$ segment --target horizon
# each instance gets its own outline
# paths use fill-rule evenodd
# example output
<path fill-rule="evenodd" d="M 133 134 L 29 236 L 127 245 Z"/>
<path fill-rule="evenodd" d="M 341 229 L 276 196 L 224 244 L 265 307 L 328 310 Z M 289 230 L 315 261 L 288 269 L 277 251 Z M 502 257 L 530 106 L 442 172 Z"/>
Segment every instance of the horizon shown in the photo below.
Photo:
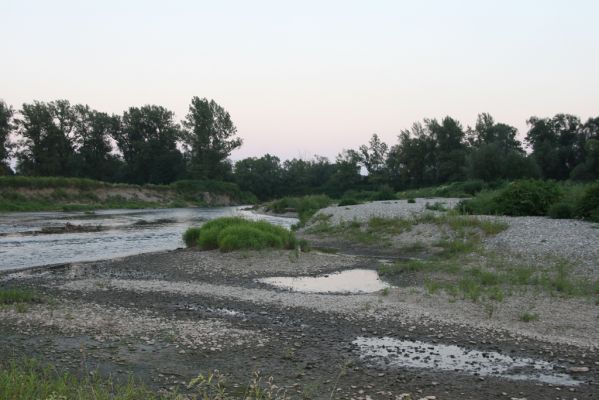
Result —
<path fill-rule="evenodd" d="M 248 4 L 238 1 L 202 4 L 184 1 L 169 3 L 132 1 L 124 4 L 112 1 L 81 4 L 71 1 L 47 3 L 8 1 L 3 7 L 7 17 L 0 31 L 6 39 L 0 46 L 6 57 L 0 76 L 1 98 L 18 110 L 24 102 L 64 99 L 110 113 L 120 114 L 129 107 L 153 104 L 164 106 L 183 119 L 192 96 L 212 98 L 229 112 L 245 144 L 230 156 L 234 160 L 271 154 L 283 160 L 321 155 L 333 160 L 343 148 L 357 148 L 375 133 L 390 146 L 396 143 L 399 132 L 426 118 L 455 117 L 464 127 L 473 126 L 479 113 L 488 112 L 497 120 L 517 127 L 521 140 L 526 132 L 526 121 L 530 116 L 550 117 L 558 113 L 575 114 L 583 121 L 598 115 L 599 93 L 599 27 L 592 22 L 599 5 L 591 1 L 563 2 L 487 2 L 461 1 L 458 6 L 437 1 L 418 4 L 381 1 L 366 6 L 355 2 L 304 3 L 295 7 L 270 1 Z"/>

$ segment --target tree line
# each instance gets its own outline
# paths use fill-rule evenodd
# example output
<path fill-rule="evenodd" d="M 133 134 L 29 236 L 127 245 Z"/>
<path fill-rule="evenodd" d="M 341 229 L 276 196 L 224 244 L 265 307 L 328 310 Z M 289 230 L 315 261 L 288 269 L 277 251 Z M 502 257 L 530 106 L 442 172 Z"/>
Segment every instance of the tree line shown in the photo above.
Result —
<path fill-rule="evenodd" d="M 15 157 L 17 161 L 15 172 L 20 175 L 41 176 L 61 176 L 82 177 L 112 182 L 164 184 L 186 178 L 223 180 L 231 177 L 231 165 L 228 158 L 232 150 L 240 146 L 243 142 L 236 135 L 236 129 L 228 112 L 211 99 L 193 97 L 184 121 L 176 122 L 174 113 L 162 106 L 150 105 L 131 107 L 121 115 L 110 115 L 80 104 L 73 105 L 67 100 L 25 103 L 18 112 L 4 102 L 0 100 L 0 170 L 5 174 L 11 173 L 8 162 L 11 157 Z"/>
<path fill-rule="evenodd" d="M 576 115 L 560 114 L 546 118 L 531 117 L 527 122 L 528 130 L 523 143 L 519 141 L 517 128 L 507 124 L 496 122 L 490 114 L 480 114 L 474 127 L 464 127 L 454 118 L 426 119 L 401 132 L 396 143 L 390 147 L 374 133 L 368 143 L 357 148 L 342 150 L 333 162 L 319 155 L 310 160 L 294 159 L 283 161 L 273 155 L 247 158 L 234 163 L 229 160 L 230 153 L 242 144 L 229 113 L 214 101 L 194 96 L 184 120 L 177 122 L 173 112 L 161 106 L 151 105 L 130 108 L 121 115 L 110 115 L 80 104 L 74 105 L 65 100 L 25 103 L 19 111 L 0 100 L 0 174 L 83 177 L 113 182 L 164 184 L 183 179 L 218 180 L 232 181 L 263 199 L 292 195 L 323 193 L 339 198 L 348 191 L 378 190 L 382 187 L 399 190 L 466 180 L 498 181 L 522 178 L 592 180 L 599 178 L 599 117 L 583 122 Z M 13 157 L 17 159 L 16 172 L 10 169 L 8 162 Z"/>

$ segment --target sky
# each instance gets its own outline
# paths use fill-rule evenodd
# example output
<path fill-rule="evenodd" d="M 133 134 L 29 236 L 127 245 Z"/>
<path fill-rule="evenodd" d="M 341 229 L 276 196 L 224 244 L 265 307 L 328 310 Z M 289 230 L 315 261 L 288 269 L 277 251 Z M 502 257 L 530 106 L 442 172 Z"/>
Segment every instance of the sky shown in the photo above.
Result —
<path fill-rule="evenodd" d="M 490 112 L 496 120 L 516 126 L 524 136 L 529 116 L 546 117 L 562 112 L 578 115 L 584 120 L 599 113 L 599 1 L 505 0 L 335 1 L 161 0 L 45 1 L 0 0 L 0 98 L 19 109 L 23 102 L 65 99 L 111 113 L 121 113 L 129 107 L 153 103 L 167 107 L 183 119 L 193 96 L 212 98 L 229 112 L 245 144 L 231 155 L 234 160 L 271 153 L 285 159 L 296 157 L 307 159 L 316 154 L 332 158 L 344 148 L 357 148 L 376 133 L 390 145 L 396 144 L 398 133 L 425 118 L 455 117 L 465 126 L 475 124 L 477 113 Z"/>

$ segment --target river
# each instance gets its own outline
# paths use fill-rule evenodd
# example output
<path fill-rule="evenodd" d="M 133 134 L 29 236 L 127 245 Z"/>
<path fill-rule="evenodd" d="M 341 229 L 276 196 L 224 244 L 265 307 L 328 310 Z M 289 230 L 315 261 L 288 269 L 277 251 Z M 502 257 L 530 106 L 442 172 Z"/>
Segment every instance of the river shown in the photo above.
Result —
<path fill-rule="evenodd" d="M 251 219 L 261 219 L 289 228 L 297 219 L 263 215 L 254 213 L 242 207 L 222 207 L 214 208 L 145 209 L 141 210 L 102 210 L 91 213 L 75 212 L 41 212 L 0 214 L 0 270 L 21 269 L 36 266 L 106 259 L 156 251 L 170 250 L 183 247 L 182 234 L 189 226 L 199 226 L 204 222 L 218 217 L 238 215 Z M 54 228 L 64 228 L 68 222 L 77 229 L 98 230 L 89 232 L 43 233 Z"/>

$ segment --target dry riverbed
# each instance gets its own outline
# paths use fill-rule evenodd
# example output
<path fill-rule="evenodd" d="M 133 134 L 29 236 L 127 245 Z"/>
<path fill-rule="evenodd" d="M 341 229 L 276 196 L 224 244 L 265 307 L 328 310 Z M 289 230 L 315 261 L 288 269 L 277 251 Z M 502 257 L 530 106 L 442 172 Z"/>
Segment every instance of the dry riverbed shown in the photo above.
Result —
<path fill-rule="evenodd" d="M 22 307 L 4 306 L 0 310 L 0 355 L 4 358 L 34 357 L 66 369 L 113 375 L 124 380 L 130 372 L 157 390 L 181 390 L 197 373 L 218 370 L 226 376 L 231 388 L 246 386 L 256 371 L 295 398 L 414 399 L 593 399 L 599 395 L 599 307 L 593 294 L 562 295 L 542 285 L 512 286 L 501 283 L 502 299 L 490 295 L 485 286 L 477 299 L 450 290 L 455 279 L 462 279 L 476 266 L 486 266 L 493 260 L 495 270 L 521 264 L 537 268 L 559 266 L 560 246 L 570 247 L 568 240 L 580 242 L 599 231 L 590 224 L 566 221 L 556 229 L 555 220 L 500 220 L 506 226 L 457 223 L 419 199 L 416 205 L 403 201 L 327 209 L 299 234 L 329 252 L 298 253 L 291 251 L 219 253 L 180 249 L 111 260 L 34 269 L 0 275 L 0 287 L 29 287 L 41 292 L 43 301 Z M 274 277 L 293 285 L 286 277 L 325 277 L 339 293 L 299 292 L 266 284 Z M 577 252 L 573 262 L 573 276 L 597 279 L 597 240 L 587 249 Z M 433 263 L 425 272 L 414 267 L 379 279 L 373 270 L 415 260 Z M 358 270 L 370 292 L 343 293 L 346 277 L 338 271 Z M 368 225 L 372 216 L 418 219 L 391 225 Z M 547 227 L 543 242 L 527 236 L 524 230 L 540 233 Z M 476 239 L 475 248 L 454 247 L 458 240 L 468 244 Z M 575 231 L 588 232 L 586 238 L 576 238 Z M 431 211 L 435 216 L 417 217 Z M 554 239 L 562 228 L 561 241 Z M 344 220 L 351 224 L 339 229 Z"/>

